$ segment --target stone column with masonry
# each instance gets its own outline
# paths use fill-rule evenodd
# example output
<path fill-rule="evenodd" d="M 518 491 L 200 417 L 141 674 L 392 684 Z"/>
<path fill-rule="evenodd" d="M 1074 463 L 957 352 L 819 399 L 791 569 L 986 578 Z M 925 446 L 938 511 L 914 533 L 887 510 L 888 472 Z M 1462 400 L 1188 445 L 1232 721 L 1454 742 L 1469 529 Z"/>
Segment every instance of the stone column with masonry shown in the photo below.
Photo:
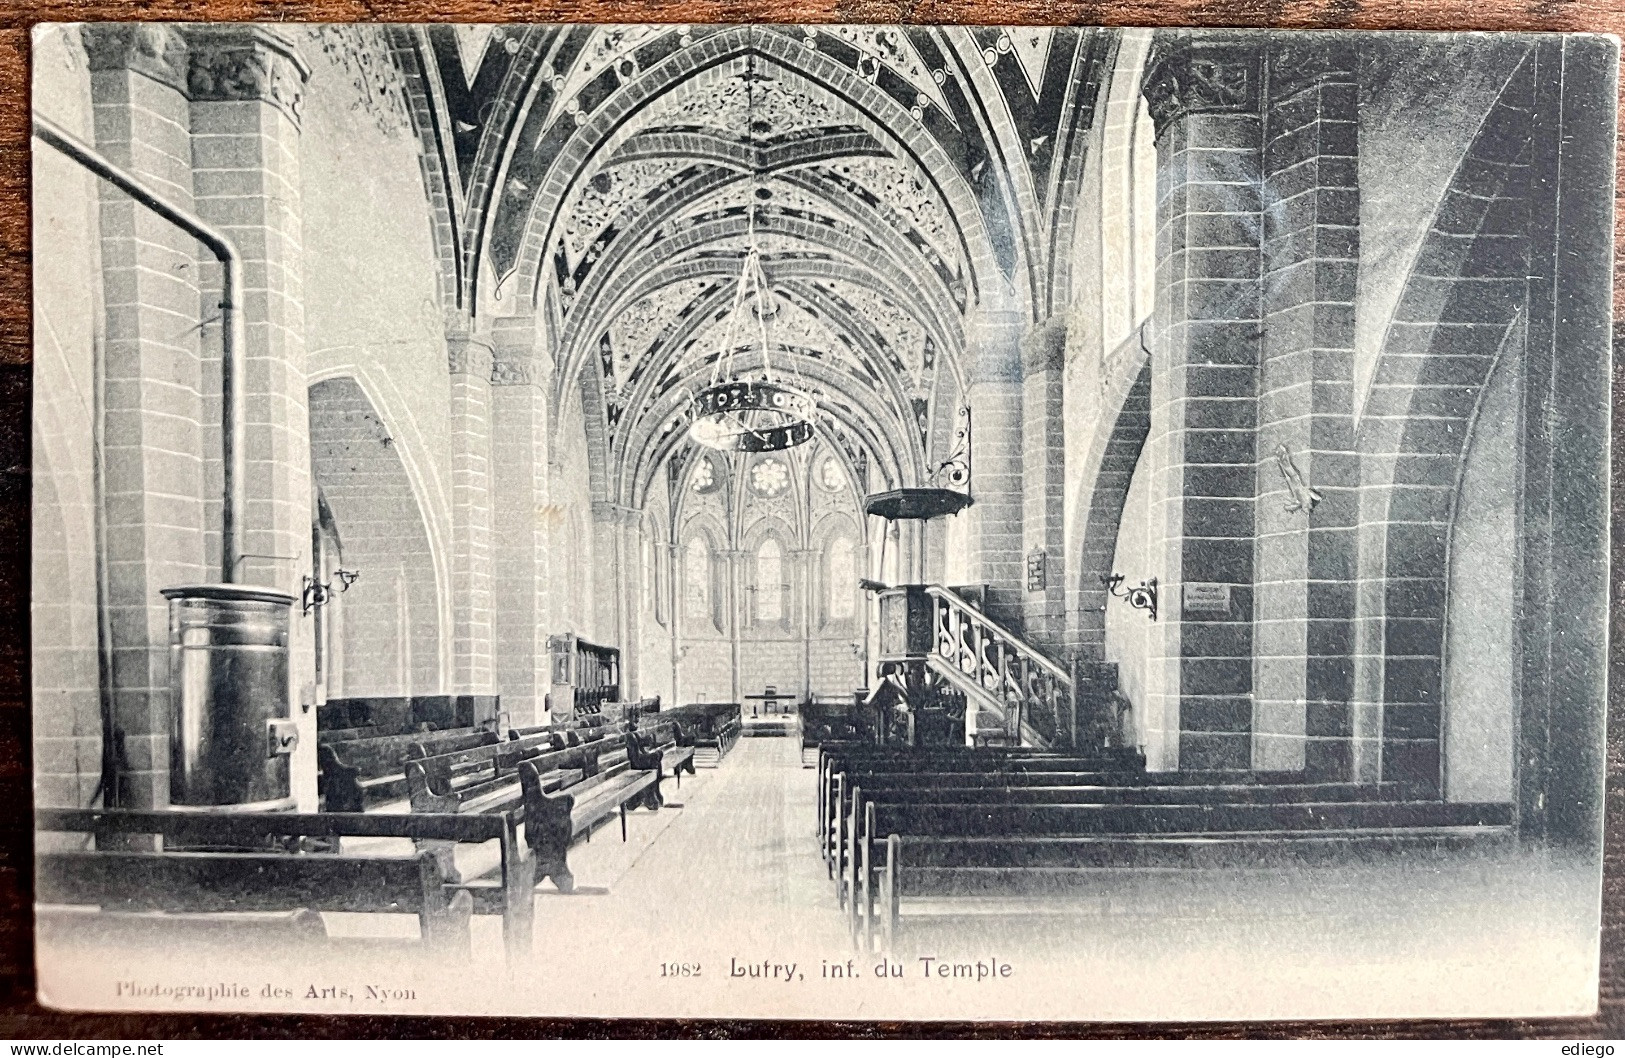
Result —
<path fill-rule="evenodd" d="M 232 238 L 244 259 L 246 494 L 241 582 L 270 586 L 300 597 L 304 577 L 310 573 L 313 517 L 303 306 L 303 225 L 300 132 L 301 106 L 309 69 L 288 34 L 266 25 L 187 25 L 191 144 L 196 211 Z M 291 761 L 294 792 L 302 807 L 316 807 L 314 618 L 295 609 L 290 638 L 291 715 L 300 727 L 300 743 Z M 211 557 L 218 554 L 222 471 L 220 459 L 220 372 L 218 327 L 205 332 L 204 406 L 207 515 Z M 218 315 L 219 268 L 210 257 L 202 266 L 201 306 L 206 318 Z"/>
<path fill-rule="evenodd" d="M 1024 638 L 1057 659 L 1064 645 L 1066 613 L 1065 499 L 1064 378 L 1066 335 L 1065 320 L 1057 317 L 1033 329 L 1023 340 L 1022 427 L 1023 563 L 1042 555 L 1043 571 L 1041 583 L 1034 583 L 1024 567 L 1023 606 Z"/>
<path fill-rule="evenodd" d="M 1024 589 L 1022 460 L 1023 456 L 1023 390 L 1021 356 L 1022 318 L 1018 312 L 985 312 L 972 332 L 966 400 L 971 410 L 972 473 L 970 485 L 973 504 L 961 517 L 969 518 L 969 579 L 972 584 L 987 584 L 989 609 L 998 620 L 1020 624 Z"/>
<path fill-rule="evenodd" d="M 1152 459 L 1152 526 L 1161 531 L 1161 598 L 1148 677 L 1147 748 L 1152 768 L 1248 768 L 1253 760 L 1253 606 L 1258 362 L 1260 352 L 1261 120 L 1262 41 L 1253 35 L 1159 30 L 1153 43 L 1142 85 L 1155 124 L 1158 173 L 1157 291 L 1154 324 L 1151 424 L 1144 457 Z"/>
<path fill-rule="evenodd" d="M 1263 342 L 1260 352 L 1257 451 L 1256 560 L 1253 767 L 1269 770 L 1307 770 L 1318 778 L 1347 779 L 1351 773 L 1352 632 L 1359 469 L 1354 447 L 1352 410 L 1354 317 L 1359 251 L 1357 48 L 1350 42 L 1317 37 L 1300 41 L 1272 41 L 1267 52 L 1263 128 Z"/>
<path fill-rule="evenodd" d="M 447 339 L 451 407 L 453 552 L 451 564 L 453 612 L 453 667 L 448 689 L 452 694 L 490 694 L 494 692 L 493 650 L 494 630 L 492 561 L 491 414 L 494 351 L 489 338 L 454 329 Z"/>
<path fill-rule="evenodd" d="M 494 357 L 491 394 L 491 439 L 494 677 L 510 725 L 519 726 L 545 722 L 543 701 L 550 683 L 545 579 L 554 573 L 547 551 L 546 513 L 548 444 L 548 388 L 551 383 L 552 360 L 539 345 L 534 318 L 499 319 L 493 326 Z"/>
<path fill-rule="evenodd" d="M 99 183 L 99 217 L 105 312 L 105 509 L 113 664 L 115 742 L 123 780 L 107 801 L 131 807 L 160 807 L 168 802 L 169 651 L 167 605 L 159 589 L 214 579 L 205 543 L 203 370 L 200 362 L 198 246 L 190 236 L 106 184 Z M 89 62 L 96 148 L 180 207 L 194 207 L 186 40 L 172 24 L 85 24 L 80 34 Z M 219 286 L 207 288 L 218 302 Z"/>

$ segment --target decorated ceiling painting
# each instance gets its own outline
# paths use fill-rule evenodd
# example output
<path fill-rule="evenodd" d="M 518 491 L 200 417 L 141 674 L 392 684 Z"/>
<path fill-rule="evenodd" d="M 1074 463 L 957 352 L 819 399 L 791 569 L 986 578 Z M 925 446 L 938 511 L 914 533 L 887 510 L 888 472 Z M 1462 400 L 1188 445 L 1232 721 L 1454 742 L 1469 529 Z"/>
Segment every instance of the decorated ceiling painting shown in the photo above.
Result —
<path fill-rule="evenodd" d="M 430 177 L 444 184 L 446 248 L 457 275 L 454 312 L 477 328 L 479 315 L 535 316 L 554 354 L 556 395 L 575 385 L 587 396 L 605 496 L 638 503 L 665 464 L 685 448 L 685 397 L 715 374 L 718 359 L 788 372 L 818 403 L 816 425 L 830 450 L 886 487 L 917 482 L 939 455 L 929 449 L 963 405 L 961 366 L 976 314 L 991 307 L 1041 320 L 1061 305 L 1064 293 L 1050 289 L 1051 259 L 1071 243 L 1063 201 L 1082 164 L 1077 140 L 1092 121 L 1100 76 L 1109 66 L 1110 36 L 1089 29 L 831 26 L 509 26 L 399 27 L 395 32 Z M 769 288 L 748 310 L 771 326 L 768 355 L 729 322 L 743 261 L 754 244 Z"/>

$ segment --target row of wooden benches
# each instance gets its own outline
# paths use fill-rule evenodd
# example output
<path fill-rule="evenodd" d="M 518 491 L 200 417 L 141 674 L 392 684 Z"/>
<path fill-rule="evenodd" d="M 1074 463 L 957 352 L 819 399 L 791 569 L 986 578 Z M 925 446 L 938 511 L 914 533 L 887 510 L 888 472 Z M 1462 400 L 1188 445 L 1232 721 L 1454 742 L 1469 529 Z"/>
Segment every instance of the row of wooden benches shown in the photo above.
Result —
<path fill-rule="evenodd" d="M 661 711 L 660 717 L 678 723 L 683 729 L 688 742 L 700 750 L 707 750 L 713 764 L 718 764 L 737 743 L 742 733 L 742 717 L 740 704 L 731 702 L 693 703 Z"/>
<path fill-rule="evenodd" d="M 506 757 L 500 753 L 535 736 L 416 759 L 410 763 L 410 814 L 352 812 L 218 814 L 106 811 L 41 811 L 35 820 L 39 832 L 94 834 L 93 847 L 63 849 L 59 839 L 43 844 L 39 855 L 37 900 L 42 904 L 95 906 L 112 913 L 163 911 L 213 915 L 284 911 L 370 911 L 417 914 L 425 944 L 438 952 L 467 951 L 471 914 L 500 914 L 510 958 L 524 958 L 531 934 L 531 891 L 544 878 L 566 893 L 574 888 L 567 850 L 619 813 L 624 841 L 627 809 L 662 807 L 661 783 L 667 772 L 692 771 L 693 748 L 676 744 L 677 726 L 655 720 L 632 732 L 605 735 L 561 747 L 537 743 L 538 752 Z M 500 856 L 494 870 L 464 879 L 454 858 L 457 847 L 497 842 Z M 346 854 L 343 845 L 384 838 L 411 839 L 411 854 Z M 163 850 L 129 847 L 133 835 L 156 835 Z M 288 851 L 315 842 L 323 851 Z"/>
<path fill-rule="evenodd" d="M 626 722 L 647 723 L 652 717 L 676 725 L 678 743 L 709 753 L 713 762 L 719 763 L 740 737 L 739 707 L 732 703 L 701 703 L 660 711 L 658 697 L 622 704 L 622 721 L 603 714 L 570 721 L 507 729 L 505 738 L 495 730 L 462 729 L 413 733 L 323 742 L 318 747 L 318 779 L 323 808 L 332 811 L 362 811 L 409 796 L 406 762 L 505 745 L 504 755 L 533 748 L 561 740 L 571 746 L 610 734 Z"/>
<path fill-rule="evenodd" d="M 1353 854 L 1437 855 L 1509 840 L 1513 823 L 1511 805 L 1414 800 L 1398 783 L 1313 782 L 1296 772 L 1217 771 L 1147 772 L 1120 755 L 1072 755 L 1009 749 L 896 750 L 866 745 L 824 746 L 819 759 L 819 842 L 854 941 L 871 948 L 878 928 L 883 946 L 894 942 L 902 898 L 972 882 L 978 891 L 995 890 L 1028 872 L 1133 867 L 1275 867 L 1346 861 Z"/>
<path fill-rule="evenodd" d="M 309 912 L 368 912 L 416 915 L 424 947 L 437 956 L 469 955 L 470 919 L 473 914 L 501 914 L 506 948 L 511 958 L 520 958 L 530 939 L 534 857 L 523 854 L 514 814 L 262 813 L 204 813 L 102 809 L 74 810 L 41 809 L 35 813 L 41 844 L 36 853 L 36 905 L 41 917 L 70 908 L 93 907 L 113 922 L 164 911 L 171 932 L 201 926 L 234 933 L 252 917 L 280 912 L 290 934 L 309 930 Z M 499 842 L 501 861 L 497 877 L 466 881 L 446 871 L 446 858 L 425 844 Z M 370 839 L 404 839 L 417 846 L 410 853 L 360 855 L 341 852 L 343 844 Z M 305 845 L 328 851 L 288 851 Z"/>
<path fill-rule="evenodd" d="M 625 810 L 640 805 L 656 811 L 665 803 L 660 783 L 667 774 L 694 773 L 694 747 L 682 744 L 680 727 L 657 719 L 629 732 L 612 733 L 605 727 L 591 733 L 598 737 L 582 739 L 555 731 L 408 761 L 407 770 L 410 809 L 415 813 L 522 813 L 527 841 L 537 855 L 536 879 L 551 878 L 562 892 L 574 887 L 565 852 L 574 840 L 618 810 L 625 838 Z"/>
<path fill-rule="evenodd" d="M 589 740 L 611 731 L 609 718 L 595 717 L 584 720 L 508 730 L 506 739 L 496 729 L 462 729 L 360 738 L 342 742 L 321 743 L 318 747 L 318 783 L 324 809 L 336 811 L 361 811 L 407 796 L 406 765 L 408 760 L 429 758 L 479 747 L 497 746 L 512 741 L 556 734 L 562 739 Z"/>

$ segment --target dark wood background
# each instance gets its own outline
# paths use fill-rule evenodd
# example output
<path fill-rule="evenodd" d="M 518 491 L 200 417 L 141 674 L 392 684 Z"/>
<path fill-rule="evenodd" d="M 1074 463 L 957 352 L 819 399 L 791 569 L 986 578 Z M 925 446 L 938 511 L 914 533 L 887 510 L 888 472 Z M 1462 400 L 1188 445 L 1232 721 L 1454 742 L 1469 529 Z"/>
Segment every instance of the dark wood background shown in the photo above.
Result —
<path fill-rule="evenodd" d="M 1625 1038 L 1625 691 L 1617 644 L 1610 659 L 1609 764 L 1600 1013 L 1591 1019 L 1157 1025 L 897 1023 L 199 1015 L 74 1015 L 44 1010 L 34 1001 L 29 891 L 31 887 L 31 765 L 28 637 L 30 452 L 29 30 L 37 22 L 97 20 L 440 21 L 881 22 L 1517 31 L 1579 31 L 1625 34 L 1625 5 L 1607 0 L 1171 0 L 660 0 L 639 5 L 525 0 L 191 0 L 132 0 L 128 2 L 0 0 L 0 1038 L 268 1038 L 763 1037 L 1049 1037 L 1280 1038 L 1330 1037 Z M 1624 226 L 1616 219 L 1615 344 L 1625 341 Z M 1624 430 L 1615 427 L 1613 494 L 1615 555 L 1625 526 L 1620 467 L 1625 460 Z M 1616 563 L 1612 584 L 1614 643 L 1620 639 L 1621 580 Z M 1615 370 L 1616 422 L 1625 417 L 1625 382 Z"/>

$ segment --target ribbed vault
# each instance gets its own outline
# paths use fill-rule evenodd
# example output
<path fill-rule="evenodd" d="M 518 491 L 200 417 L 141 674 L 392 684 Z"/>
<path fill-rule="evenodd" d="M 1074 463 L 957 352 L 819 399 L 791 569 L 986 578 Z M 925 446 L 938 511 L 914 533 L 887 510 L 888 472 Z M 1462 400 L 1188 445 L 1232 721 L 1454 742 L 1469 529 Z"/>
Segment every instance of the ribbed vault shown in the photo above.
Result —
<path fill-rule="evenodd" d="M 532 315 L 553 356 L 555 396 L 578 386 L 590 418 L 596 498 L 639 505 L 667 461 L 683 452 L 688 394 L 714 375 L 742 262 L 754 242 L 769 286 L 775 363 L 819 400 L 817 428 L 829 447 L 888 486 L 920 483 L 962 402 L 967 338 L 980 311 L 1017 309 L 1042 320 L 1065 295 L 1049 289 L 1049 234 L 1066 211 L 1058 200 L 1069 175 L 1051 168 L 1051 155 L 1089 122 L 1110 36 L 1090 30 L 768 26 L 510 27 L 404 29 L 398 47 L 425 96 L 413 109 L 441 164 L 425 166 L 450 183 L 460 260 L 459 311 L 477 332 L 481 315 Z M 760 351 L 735 343 L 740 364 L 761 361 Z"/>

